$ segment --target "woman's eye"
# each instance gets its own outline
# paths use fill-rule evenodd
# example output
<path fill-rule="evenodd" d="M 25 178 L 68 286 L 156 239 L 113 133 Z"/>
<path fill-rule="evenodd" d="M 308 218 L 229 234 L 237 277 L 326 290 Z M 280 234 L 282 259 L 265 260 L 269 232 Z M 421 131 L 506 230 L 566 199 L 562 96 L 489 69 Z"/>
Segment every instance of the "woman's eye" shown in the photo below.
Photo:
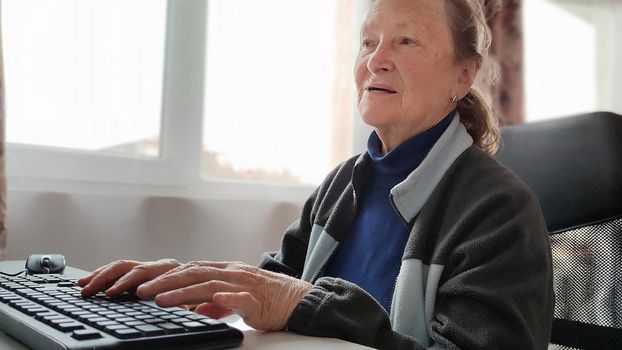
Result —
<path fill-rule="evenodd" d="M 368 40 L 363 40 L 361 44 L 361 47 L 365 48 L 369 48 L 371 45 L 370 41 Z"/>
<path fill-rule="evenodd" d="M 400 40 L 400 44 L 405 45 L 412 45 L 416 43 L 415 41 L 409 38 L 403 38 Z"/>

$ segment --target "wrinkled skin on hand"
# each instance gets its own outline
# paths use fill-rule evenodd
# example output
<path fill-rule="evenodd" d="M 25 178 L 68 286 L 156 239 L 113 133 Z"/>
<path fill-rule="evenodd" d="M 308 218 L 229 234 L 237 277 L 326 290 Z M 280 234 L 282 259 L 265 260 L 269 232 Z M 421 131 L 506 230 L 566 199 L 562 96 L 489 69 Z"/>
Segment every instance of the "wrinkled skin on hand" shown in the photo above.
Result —
<path fill-rule="evenodd" d="M 182 264 L 172 258 L 153 262 L 141 262 L 125 260 L 117 261 L 99 268 L 84 278 L 78 280 L 78 284 L 83 287 L 82 293 L 86 298 L 106 288 L 106 295 L 115 296 L 125 292 L 134 292 L 139 298 L 146 299 L 154 298 L 157 305 L 164 307 L 187 305 L 197 305 L 195 311 L 213 318 L 219 318 L 234 312 L 238 313 L 248 325 L 256 329 L 268 331 L 276 331 L 284 329 L 293 311 L 303 297 L 311 288 L 311 284 L 289 276 L 260 269 L 240 262 L 213 262 L 201 261 Z"/>

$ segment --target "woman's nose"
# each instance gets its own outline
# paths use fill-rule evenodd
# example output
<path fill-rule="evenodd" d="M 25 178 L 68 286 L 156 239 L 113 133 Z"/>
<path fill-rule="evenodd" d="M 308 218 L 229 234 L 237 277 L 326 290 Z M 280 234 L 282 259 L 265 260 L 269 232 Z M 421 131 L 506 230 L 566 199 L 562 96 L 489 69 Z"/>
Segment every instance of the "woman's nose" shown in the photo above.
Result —
<path fill-rule="evenodd" d="M 376 47 L 375 51 L 371 54 L 367 63 L 367 67 L 370 72 L 375 73 L 380 73 L 392 71 L 394 68 L 394 64 L 392 58 L 392 54 L 391 47 L 382 43 Z"/>

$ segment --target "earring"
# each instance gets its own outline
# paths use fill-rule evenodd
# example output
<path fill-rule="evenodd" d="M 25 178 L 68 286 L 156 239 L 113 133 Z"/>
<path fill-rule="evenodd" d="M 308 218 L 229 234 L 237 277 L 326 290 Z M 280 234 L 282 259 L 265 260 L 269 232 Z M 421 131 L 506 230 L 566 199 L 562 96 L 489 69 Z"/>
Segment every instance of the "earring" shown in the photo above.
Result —
<path fill-rule="evenodd" d="M 451 99 L 451 102 L 455 104 L 456 103 L 458 102 L 458 98 L 457 96 L 453 96 Z"/>

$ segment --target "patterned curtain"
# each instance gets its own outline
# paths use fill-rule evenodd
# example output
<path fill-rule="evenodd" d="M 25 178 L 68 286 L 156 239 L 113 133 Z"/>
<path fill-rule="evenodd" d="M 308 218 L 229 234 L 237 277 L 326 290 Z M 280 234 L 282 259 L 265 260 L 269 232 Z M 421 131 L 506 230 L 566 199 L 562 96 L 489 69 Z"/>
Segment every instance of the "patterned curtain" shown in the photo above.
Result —
<path fill-rule="evenodd" d="M 1 25 L 1 7 L 0 10 L 0 261 L 6 258 L 6 231 L 5 227 L 6 205 L 6 187 L 5 164 L 5 144 L 4 140 L 5 136 L 5 125 L 4 84 L 3 65 Z"/>
<path fill-rule="evenodd" d="M 488 23 L 492 31 L 493 39 L 489 59 L 484 66 L 476 84 L 490 98 L 494 114 L 498 117 L 500 125 L 516 124 L 524 122 L 523 67 L 523 43 L 521 0 L 480 0 L 486 8 Z"/>

